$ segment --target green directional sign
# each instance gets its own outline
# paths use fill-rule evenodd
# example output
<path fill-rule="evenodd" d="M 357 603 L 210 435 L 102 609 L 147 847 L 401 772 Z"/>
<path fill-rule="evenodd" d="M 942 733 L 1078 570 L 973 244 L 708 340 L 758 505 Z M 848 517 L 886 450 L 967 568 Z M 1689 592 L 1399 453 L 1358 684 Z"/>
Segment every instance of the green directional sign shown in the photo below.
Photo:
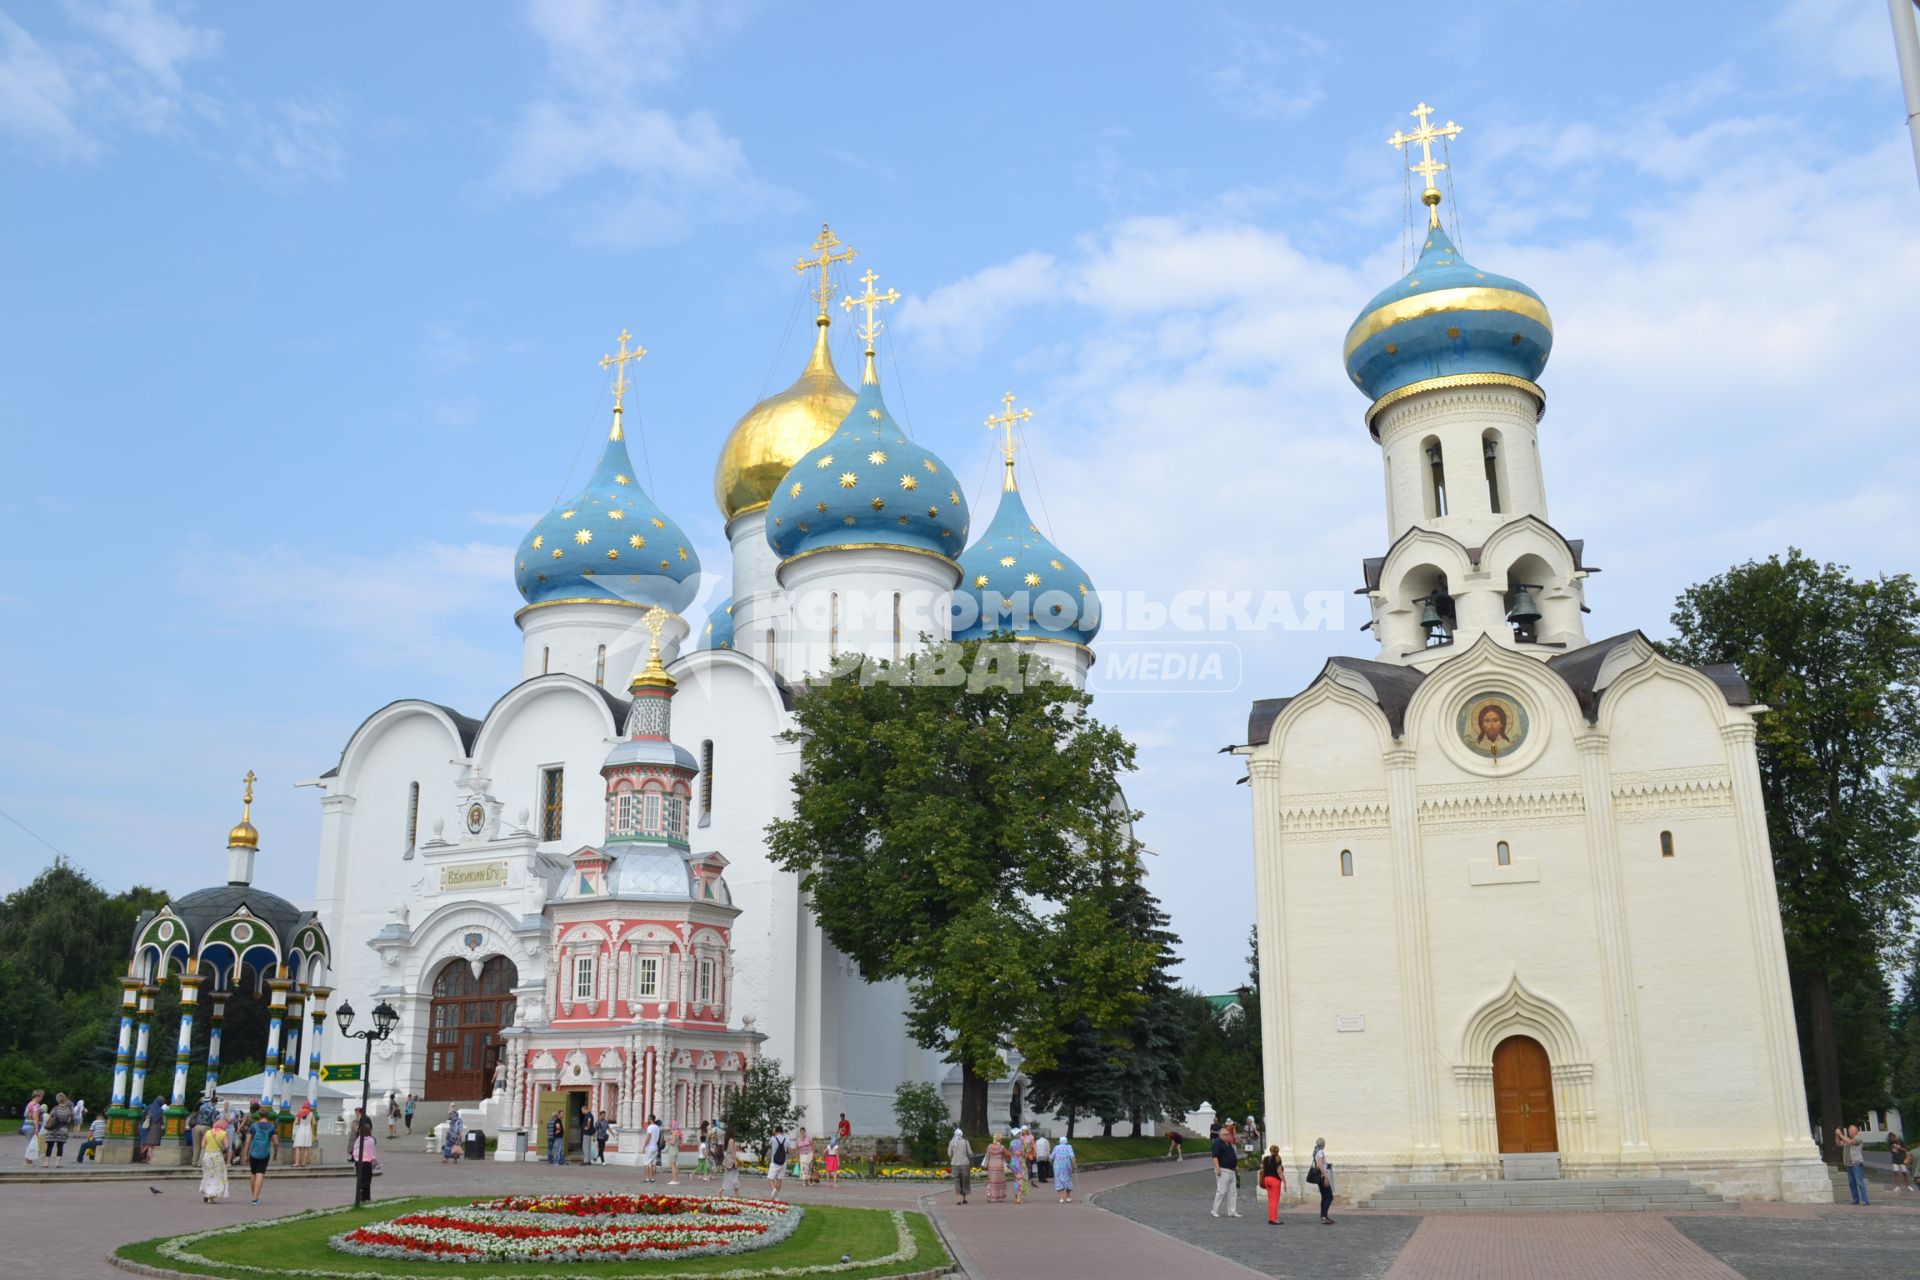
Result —
<path fill-rule="evenodd" d="M 330 1083 L 355 1082 L 362 1080 L 362 1063 L 351 1063 L 349 1064 L 323 1064 L 320 1069 L 320 1081 Z"/>

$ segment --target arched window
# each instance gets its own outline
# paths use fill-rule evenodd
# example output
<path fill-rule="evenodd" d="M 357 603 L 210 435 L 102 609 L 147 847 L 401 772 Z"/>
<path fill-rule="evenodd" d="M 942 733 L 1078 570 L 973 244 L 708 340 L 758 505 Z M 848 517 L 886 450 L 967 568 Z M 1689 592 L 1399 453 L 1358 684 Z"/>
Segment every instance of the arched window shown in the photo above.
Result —
<path fill-rule="evenodd" d="M 595 681 L 596 685 L 605 687 L 607 651 L 606 645 L 602 644 L 597 647 Z"/>
<path fill-rule="evenodd" d="M 1658 836 L 1662 858 L 1671 858 L 1675 856 L 1675 847 L 1673 835 L 1670 830 L 1662 830 Z"/>
<path fill-rule="evenodd" d="M 1344 877 L 1351 877 L 1354 873 L 1354 862 L 1351 850 L 1342 849 L 1339 856 L 1340 874 Z"/>
<path fill-rule="evenodd" d="M 892 598 L 893 660 L 898 662 L 902 655 L 901 593 L 895 592 Z"/>
<path fill-rule="evenodd" d="M 420 785 L 417 781 L 410 784 L 405 834 L 405 842 L 406 855 L 410 857 L 416 847 L 420 797 Z"/>
<path fill-rule="evenodd" d="M 1439 517 L 1447 515 L 1447 497 L 1445 471 L 1442 447 L 1438 440 L 1430 438 L 1424 447 L 1429 469 L 1429 481 L 1427 497 L 1427 513 L 1429 517 Z"/>
<path fill-rule="evenodd" d="M 704 740 L 701 751 L 700 811 L 699 823 L 704 826 L 710 822 L 713 805 L 714 744 L 712 740 Z"/>
<path fill-rule="evenodd" d="M 1483 458 L 1490 511 L 1495 514 L 1502 513 L 1502 488 L 1500 482 L 1500 474 L 1504 460 L 1500 455 L 1499 436 L 1496 431 L 1488 431 L 1483 436 Z"/>
<path fill-rule="evenodd" d="M 1498 866 L 1511 866 L 1511 852 L 1509 843 L 1503 840 L 1496 843 L 1496 859 Z"/>
<path fill-rule="evenodd" d="M 839 616 L 838 593 L 830 593 L 829 608 L 830 613 L 829 622 L 829 660 L 838 657 Z"/>

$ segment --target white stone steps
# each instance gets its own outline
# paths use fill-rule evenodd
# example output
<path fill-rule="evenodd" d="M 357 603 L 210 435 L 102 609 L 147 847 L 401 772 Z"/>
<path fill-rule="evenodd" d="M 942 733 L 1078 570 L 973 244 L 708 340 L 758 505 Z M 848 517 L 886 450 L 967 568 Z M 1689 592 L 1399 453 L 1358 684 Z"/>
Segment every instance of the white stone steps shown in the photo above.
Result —
<path fill-rule="evenodd" d="M 1390 1184 L 1361 1203 L 1367 1209 L 1427 1212 L 1446 1210 L 1475 1211 L 1693 1211 L 1731 1207 L 1728 1201 L 1683 1179 L 1527 1179 L 1507 1181 Z"/>

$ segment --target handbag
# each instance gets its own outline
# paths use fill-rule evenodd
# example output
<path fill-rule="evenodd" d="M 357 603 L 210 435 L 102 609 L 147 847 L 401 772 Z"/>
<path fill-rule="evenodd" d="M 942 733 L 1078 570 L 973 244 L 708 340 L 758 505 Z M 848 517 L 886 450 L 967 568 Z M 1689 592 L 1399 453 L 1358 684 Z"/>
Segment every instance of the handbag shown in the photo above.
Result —
<path fill-rule="evenodd" d="M 19 1129 L 20 1136 L 31 1136 L 35 1131 L 35 1124 L 30 1120 L 23 1120 Z"/>
<path fill-rule="evenodd" d="M 1308 1182 L 1317 1185 L 1321 1184 L 1323 1180 L 1322 1172 L 1317 1164 L 1309 1168 L 1306 1178 Z"/>

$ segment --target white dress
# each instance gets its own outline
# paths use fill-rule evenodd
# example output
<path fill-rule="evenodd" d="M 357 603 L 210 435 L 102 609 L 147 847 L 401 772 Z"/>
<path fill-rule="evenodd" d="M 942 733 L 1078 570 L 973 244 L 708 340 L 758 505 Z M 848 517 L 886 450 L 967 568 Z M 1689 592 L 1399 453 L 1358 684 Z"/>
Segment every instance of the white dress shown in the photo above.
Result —
<path fill-rule="evenodd" d="M 313 1147 L 314 1129 L 312 1115 L 296 1119 L 293 1128 L 293 1145 L 296 1149 L 309 1148 Z"/>

